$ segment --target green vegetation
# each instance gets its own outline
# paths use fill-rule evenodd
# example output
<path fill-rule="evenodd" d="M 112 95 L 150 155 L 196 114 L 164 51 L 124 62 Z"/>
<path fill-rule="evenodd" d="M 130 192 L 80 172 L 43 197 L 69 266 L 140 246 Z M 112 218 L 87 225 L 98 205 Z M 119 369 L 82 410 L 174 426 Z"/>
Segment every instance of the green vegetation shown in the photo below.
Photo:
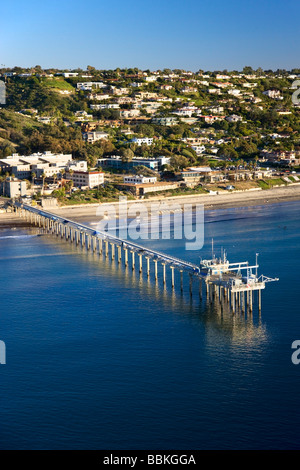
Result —
<path fill-rule="evenodd" d="M 67 192 L 65 187 L 58 190 L 53 191 L 52 196 L 57 198 L 61 205 L 71 205 L 86 204 L 108 202 L 118 201 L 120 196 L 128 195 L 127 194 L 119 190 L 112 185 L 109 184 L 104 187 L 100 186 L 100 187 L 96 189 L 82 190 L 78 190 L 69 194 Z M 132 197 L 128 199 L 134 199 Z"/>
<path fill-rule="evenodd" d="M 258 182 L 259 186 L 263 189 L 269 189 L 275 186 L 278 186 L 287 185 L 287 182 L 285 181 L 281 178 L 275 178 L 273 179 L 263 180 L 259 180 Z"/>
<path fill-rule="evenodd" d="M 191 166 L 208 166 L 226 171 L 253 170 L 262 163 L 261 156 L 272 155 L 270 167 L 274 162 L 288 167 L 288 161 L 284 153 L 295 152 L 298 159 L 300 154 L 300 109 L 293 106 L 291 100 L 293 79 L 290 73 L 298 74 L 297 70 L 291 72 L 284 70 L 272 71 L 245 67 L 242 73 L 234 71 L 193 73 L 178 69 L 158 71 L 152 82 L 146 82 L 145 77 L 154 73 L 135 68 L 108 70 L 97 70 L 89 65 L 87 71 L 75 70 L 78 76 L 62 77 L 62 71 L 55 69 L 43 70 L 39 65 L 31 69 L 0 69 L 0 73 L 15 72 L 14 76 L 6 77 L 7 103 L 0 111 L 0 159 L 13 153 L 26 154 L 48 151 L 71 154 L 75 159 L 86 160 L 89 168 L 96 168 L 98 158 L 120 155 L 124 163 L 130 162 L 134 157 L 151 158 L 162 156 L 170 157 L 170 163 L 163 168 L 162 179 L 174 177 L 184 169 Z M 61 202 L 73 204 L 111 200 L 118 197 L 118 192 L 113 185 L 116 181 L 112 178 L 104 188 L 87 192 L 73 192 L 71 187 L 66 186 L 55 193 Z M 282 178 L 260 180 L 258 184 L 264 189 L 287 184 Z M 85 132 L 98 131 L 108 134 L 106 138 L 90 143 L 85 140 Z M 194 194 L 205 190 L 201 188 L 171 190 L 171 194 Z M 153 138 L 153 145 L 139 145 L 132 141 L 133 137 L 144 137 Z M 86 82 L 102 82 L 100 87 L 95 85 L 86 90 L 77 90 L 77 83 Z M 154 174 L 143 165 L 132 170 L 147 175 Z M 163 121 L 155 118 L 170 118 L 174 120 L 168 125 L 160 125 Z M 139 116 L 126 117 L 121 114 L 127 109 Z M 37 120 L 42 117 L 50 118 L 50 124 L 43 124 Z M 280 96 L 270 97 L 264 93 L 270 90 Z M 112 170 L 111 173 L 121 173 L 125 170 Z M 90 108 L 97 103 L 102 109 Z M 133 87 L 132 82 L 139 83 L 140 87 Z M 65 90 L 71 94 L 58 93 Z M 224 79 L 218 74 L 227 75 Z M 296 181 L 290 176 L 291 183 Z"/>

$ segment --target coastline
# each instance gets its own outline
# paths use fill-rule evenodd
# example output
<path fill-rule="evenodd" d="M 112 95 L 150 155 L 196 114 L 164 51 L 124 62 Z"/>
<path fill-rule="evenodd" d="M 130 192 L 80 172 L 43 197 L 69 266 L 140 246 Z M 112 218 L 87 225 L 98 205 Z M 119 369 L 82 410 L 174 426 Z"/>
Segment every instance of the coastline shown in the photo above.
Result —
<path fill-rule="evenodd" d="M 184 204 L 194 205 L 199 204 L 204 204 L 204 210 L 216 210 L 242 207 L 257 206 L 288 202 L 300 201 L 300 184 L 295 184 L 285 187 L 277 187 L 266 190 L 255 190 L 239 191 L 212 195 L 208 194 L 166 197 L 154 197 L 150 199 L 134 200 L 127 201 L 128 208 L 133 204 L 142 204 L 151 210 L 151 204 L 166 203 L 172 210 L 172 205 L 178 205 L 182 208 Z M 96 212 L 99 204 L 87 204 L 76 206 L 64 206 L 56 208 L 51 208 L 49 211 L 60 216 L 79 222 L 92 222 L 99 217 Z M 18 217 L 12 212 L 0 212 L 0 229 L 11 228 L 12 226 L 25 227 L 31 226 L 29 223 Z M 118 212 L 119 202 L 101 203 L 100 207 L 104 209 L 114 206 L 118 218 Z"/>
<path fill-rule="evenodd" d="M 19 227 L 17 228 L 24 227 L 32 227 L 32 225 L 22 218 L 18 217 L 14 212 L 0 212 L 0 230 L 10 229 L 13 227 Z"/>
<path fill-rule="evenodd" d="M 158 203 L 165 203 L 171 206 L 176 204 L 182 206 L 184 204 L 204 204 L 204 210 L 211 210 L 255 206 L 274 204 L 284 202 L 291 202 L 300 200 L 300 184 L 286 187 L 277 187 L 266 190 L 252 190 L 213 195 L 209 194 L 166 197 L 156 197 L 149 199 L 127 201 L 128 207 L 134 204 L 143 204 L 150 210 L 151 204 Z M 78 221 L 85 222 L 92 221 L 97 217 L 96 213 L 98 204 L 90 204 L 92 205 L 68 206 L 64 206 L 59 208 L 51 209 L 52 212 L 60 216 Z M 100 207 L 104 209 L 113 206 L 117 212 L 119 202 L 102 203 Z"/>

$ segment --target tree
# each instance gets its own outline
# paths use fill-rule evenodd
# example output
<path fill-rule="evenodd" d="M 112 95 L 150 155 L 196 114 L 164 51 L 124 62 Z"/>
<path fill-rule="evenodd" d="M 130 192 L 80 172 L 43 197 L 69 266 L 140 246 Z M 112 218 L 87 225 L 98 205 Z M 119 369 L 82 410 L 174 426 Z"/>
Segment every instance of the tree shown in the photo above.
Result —
<path fill-rule="evenodd" d="M 46 176 L 45 172 L 43 172 L 41 176 L 42 178 L 42 194 L 44 194 L 44 187 Z"/>
<path fill-rule="evenodd" d="M 188 166 L 189 164 L 189 162 L 187 158 L 183 156 L 179 155 L 175 155 L 171 157 L 170 162 L 171 166 L 177 171 L 182 169 Z"/>
<path fill-rule="evenodd" d="M 122 148 L 120 152 L 121 153 L 122 161 L 123 162 L 128 162 L 133 160 L 134 155 L 133 151 L 129 148 Z"/>

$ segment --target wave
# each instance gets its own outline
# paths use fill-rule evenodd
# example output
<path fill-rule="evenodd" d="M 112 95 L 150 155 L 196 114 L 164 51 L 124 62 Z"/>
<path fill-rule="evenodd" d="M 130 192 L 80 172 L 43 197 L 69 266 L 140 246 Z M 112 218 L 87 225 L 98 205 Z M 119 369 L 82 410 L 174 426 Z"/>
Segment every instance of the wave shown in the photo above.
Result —
<path fill-rule="evenodd" d="M 0 237 L 0 240 L 7 239 L 24 239 L 36 237 L 39 235 L 37 234 L 33 234 L 31 235 L 9 235 Z"/>

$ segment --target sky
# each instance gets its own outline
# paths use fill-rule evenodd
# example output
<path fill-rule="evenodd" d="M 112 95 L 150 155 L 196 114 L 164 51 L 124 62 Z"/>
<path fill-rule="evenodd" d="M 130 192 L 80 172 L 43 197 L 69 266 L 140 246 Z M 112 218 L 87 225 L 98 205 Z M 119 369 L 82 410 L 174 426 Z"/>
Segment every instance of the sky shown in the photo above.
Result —
<path fill-rule="evenodd" d="M 0 67 L 32 67 L 38 64 L 44 68 L 74 69 L 78 67 L 84 69 L 89 65 L 102 69 L 108 69 L 137 67 L 143 70 L 171 69 L 200 70 L 241 70 L 246 64 L 254 68 L 273 69 L 281 68 L 290 69 L 300 67 L 299 58 L 300 43 L 299 26 L 300 0 L 254 0 L 250 1 L 224 0 L 139 0 L 115 0 L 111 1 L 95 0 L 84 1 L 72 0 L 12 0 L 1 4 L 0 11 Z"/>

